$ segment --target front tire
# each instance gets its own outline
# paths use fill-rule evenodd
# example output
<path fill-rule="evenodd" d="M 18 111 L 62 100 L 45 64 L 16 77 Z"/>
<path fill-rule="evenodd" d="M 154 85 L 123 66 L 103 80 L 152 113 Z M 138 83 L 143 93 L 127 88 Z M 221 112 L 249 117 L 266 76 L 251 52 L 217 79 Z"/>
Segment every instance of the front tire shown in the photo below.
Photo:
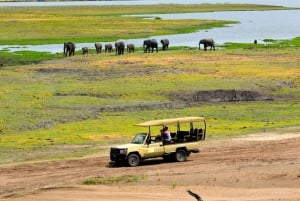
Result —
<path fill-rule="evenodd" d="M 139 165 L 141 161 L 141 160 L 138 154 L 133 153 L 128 156 L 128 160 L 126 161 L 128 161 L 128 165 L 131 167 L 134 167 Z"/>
<path fill-rule="evenodd" d="M 187 160 L 187 152 L 183 149 L 178 149 L 175 154 L 175 160 L 178 162 L 183 162 Z"/>

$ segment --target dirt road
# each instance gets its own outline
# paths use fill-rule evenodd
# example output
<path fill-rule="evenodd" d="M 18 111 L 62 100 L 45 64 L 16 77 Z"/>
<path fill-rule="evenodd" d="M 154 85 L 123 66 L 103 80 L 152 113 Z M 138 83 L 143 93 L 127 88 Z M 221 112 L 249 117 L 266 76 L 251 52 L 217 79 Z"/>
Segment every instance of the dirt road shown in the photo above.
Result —
<path fill-rule="evenodd" d="M 254 201 L 300 201 L 300 133 L 272 134 L 263 133 L 242 138 L 210 140 L 202 143 L 200 154 L 193 154 L 189 157 L 187 162 L 179 163 L 172 162 L 164 163 L 161 159 L 145 161 L 143 165 L 134 168 L 126 167 L 111 168 L 107 166 L 109 161 L 108 156 L 103 156 L 80 159 L 43 162 L 0 167 L 0 199 L 10 201 L 53 200 L 57 201 L 68 200 L 77 201 L 81 200 L 122 201 L 137 200 L 141 201 L 154 200 L 159 201 L 174 200 L 196 200 L 185 191 L 190 189 L 200 195 L 204 201 L 212 200 L 227 201 L 249 200 Z M 106 185 L 80 185 L 85 178 L 100 177 L 116 177 L 125 175 L 134 176 L 145 176 L 140 180 L 133 182 L 117 182 Z"/>

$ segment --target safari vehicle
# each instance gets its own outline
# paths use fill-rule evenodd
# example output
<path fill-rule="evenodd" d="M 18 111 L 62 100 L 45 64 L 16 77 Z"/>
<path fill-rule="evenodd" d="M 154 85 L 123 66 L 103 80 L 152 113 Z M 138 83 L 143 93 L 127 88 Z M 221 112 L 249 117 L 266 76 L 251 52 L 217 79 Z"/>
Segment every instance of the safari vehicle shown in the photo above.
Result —
<path fill-rule="evenodd" d="M 199 141 L 205 140 L 206 132 L 206 122 L 204 117 L 185 117 L 181 118 L 178 118 L 155 120 L 143 122 L 135 125 L 142 127 L 148 127 L 148 132 L 137 133 L 131 142 L 132 143 L 111 147 L 110 152 L 110 156 L 111 164 L 123 164 L 125 161 L 131 167 L 139 165 L 145 159 L 161 157 L 167 161 L 173 160 L 179 162 L 186 161 L 188 156 L 192 153 L 196 153 L 200 152 L 199 147 Z M 171 132 L 171 141 L 168 145 L 159 140 L 159 135 L 153 131 L 155 127 L 162 128 L 173 125 L 175 132 Z M 198 127 L 195 127 L 196 123 L 202 125 Z M 185 130 L 182 129 L 184 123 L 185 125 Z"/>

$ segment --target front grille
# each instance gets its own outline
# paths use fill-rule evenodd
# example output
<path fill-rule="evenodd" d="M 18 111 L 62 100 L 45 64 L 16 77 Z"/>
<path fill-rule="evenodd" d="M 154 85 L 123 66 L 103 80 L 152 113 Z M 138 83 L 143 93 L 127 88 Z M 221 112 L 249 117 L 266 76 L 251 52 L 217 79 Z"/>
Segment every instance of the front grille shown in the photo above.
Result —
<path fill-rule="evenodd" d="M 113 161 L 118 161 L 126 159 L 126 155 L 122 154 L 120 154 L 120 149 L 116 148 L 111 148 L 110 153 L 110 160 Z"/>

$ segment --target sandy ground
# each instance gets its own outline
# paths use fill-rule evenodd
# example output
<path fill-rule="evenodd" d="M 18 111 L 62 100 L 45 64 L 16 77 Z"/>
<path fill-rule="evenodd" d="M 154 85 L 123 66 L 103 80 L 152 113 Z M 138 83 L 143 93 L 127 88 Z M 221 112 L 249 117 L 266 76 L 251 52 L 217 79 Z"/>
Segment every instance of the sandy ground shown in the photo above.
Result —
<path fill-rule="evenodd" d="M 196 200 L 186 192 L 187 188 L 200 195 L 204 201 L 300 201 L 300 133 L 287 133 L 283 134 L 267 133 L 259 133 L 240 138 L 209 140 L 202 143 L 200 147 L 201 153 L 191 155 L 186 162 L 178 163 L 172 162 L 166 163 L 159 159 L 146 161 L 140 166 L 132 168 L 128 167 L 108 167 L 109 160 L 108 156 L 103 156 L 69 160 L 53 161 L 5 166 L 0 167 L 0 199 L 7 201 L 30 201 L 34 200 L 45 201 L 80 201 L 85 200 L 96 201 L 138 201 Z M 82 181 L 87 178 L 100 177 L 116 177 L 125 175 L 132 176 L 136 175 L 145 177 L 136 182 L 122 182 L 104 185 L 81 185 Z"/>

